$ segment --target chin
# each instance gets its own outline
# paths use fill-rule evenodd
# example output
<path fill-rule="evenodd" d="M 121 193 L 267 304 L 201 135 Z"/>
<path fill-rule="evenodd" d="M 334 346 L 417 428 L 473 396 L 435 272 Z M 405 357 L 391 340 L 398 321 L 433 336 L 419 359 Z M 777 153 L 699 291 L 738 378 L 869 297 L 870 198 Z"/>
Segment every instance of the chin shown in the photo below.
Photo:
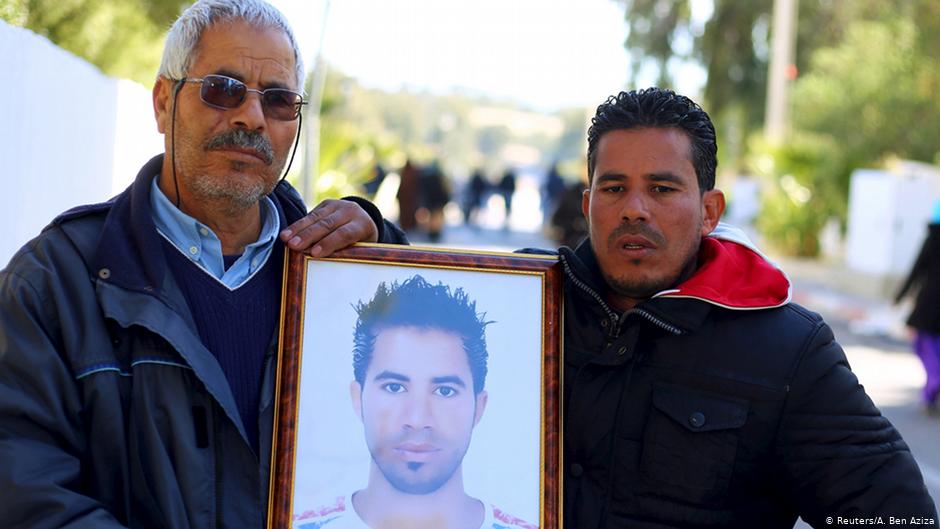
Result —
<path fill-rule="evenodd" d="M 677 281 L 677 277 L 638 277 L 638 274 L 628 272 L 620 274 L 618 277 L 606 277 L 605 279 L 612 290 L 619 295 L 635 299 L 645 299 L 650 297 L 657 293 L 670 288 L 674 286 Z"/>
<path fill-rule="evenodd" d="M 228 183 L 213 185 L 209 182 L 203 181 L 195 186 L 198 194 L 206 198 L 219 200 L 218 199 L 229 201 L 235 209 L 241 209 L 246 208 L 258 203 L 263 197 L 272 191 L 274 186 L 266 186 L 260 183 L 235 185 L 230 180 Z"/>

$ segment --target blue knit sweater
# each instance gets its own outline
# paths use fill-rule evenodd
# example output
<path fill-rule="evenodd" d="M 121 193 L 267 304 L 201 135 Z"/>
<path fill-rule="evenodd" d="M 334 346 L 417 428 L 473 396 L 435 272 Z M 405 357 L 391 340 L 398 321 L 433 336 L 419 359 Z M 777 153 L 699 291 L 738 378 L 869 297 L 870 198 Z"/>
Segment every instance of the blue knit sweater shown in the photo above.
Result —
<path fill-rule="evenodd" d="M 282 243 L 278 241 L 265 265 L 237 289 L 231 290 L 164 240 L 164 251 L 170 268 L 185 297 L 193 316 L 202 342 L 216 358 L 229 383 L 251 446 L 258 453 L 260 387 L 265 357 L 278 328 L 284 248 Z"/>

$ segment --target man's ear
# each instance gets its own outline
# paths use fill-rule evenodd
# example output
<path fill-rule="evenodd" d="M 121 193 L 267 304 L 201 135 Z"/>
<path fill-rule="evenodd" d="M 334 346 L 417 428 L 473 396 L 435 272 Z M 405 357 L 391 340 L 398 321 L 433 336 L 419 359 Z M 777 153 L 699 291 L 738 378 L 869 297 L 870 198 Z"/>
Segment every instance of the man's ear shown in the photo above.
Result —
<path fill-rule="evenodd" d="M 173 93 L 175 82 L 165 77 L 161 76 L 157 78 L 152 91 L 152 96 L 154 111 L 158 129 L 161 134 L 166 134 L 169 129 L 170 121 L 172 117 Z"/>
<path fill-rule="evenodd" d="M 352 406 L 354 412 L 358 418 L 362 419 L 362 401 L 361 403 L 362 387 L 358 382 L 354 380 L 350 384 L 349 388 Z"/>
<path fill-rule="evenodd" d="M 475 408 L 474 421 L 473 423 L 474 427 L 478 424 L 482 417 L 485 410 L 487 404 L 488 398 L 487 392 L 485 390 L 477 394 L 475 398 Z"/>
<path fill-rule="evenodd" d="M 725 202 L 725 198 L 722 191 L 718 189 L 712 189 L 704 193 L 702 199 L 703 216 L 702 231 L 701 236 L 705 236 L 712 232 L 719 222 L 726 206 Z"/>
<path fill-rule="evenodd" d="M 590 217 L 589 213 L 590 209 L 590 194 L 591 190 L 590 186 L 584 190 L 582 194 L 582 213 L 585 219 L 590 223 Z"/>

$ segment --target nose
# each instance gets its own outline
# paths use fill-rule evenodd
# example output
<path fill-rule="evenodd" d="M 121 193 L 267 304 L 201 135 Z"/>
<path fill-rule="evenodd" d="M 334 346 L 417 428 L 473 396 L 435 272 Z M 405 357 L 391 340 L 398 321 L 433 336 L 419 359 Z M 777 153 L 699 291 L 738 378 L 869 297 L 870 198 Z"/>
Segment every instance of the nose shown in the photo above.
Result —
<path fill-rule="evenodd" d="M 648 198 L 641 192 L 637 190 L 631 190 L 624 193 L 621 200 L 620 209 L 620 214 L 623 221 L 628 222 L 644 222 L 648 220 L 649 216 L 649 209 Z"/>
<path fill-rule="evenodd" d="M 245 100 L 236 108 L 229 110 L 230 123 L 234 127 L 252 130 L 264 130 L 266 123 L 266 119 L 264 115 L 260 94 L 253 92 L 249 92 L 246 96 Z"/>
<path fill-rule="evenodd" d="M 433 426 L 433 418 L 432 399 L 428 396 L 417 395 L 413 393 L 409 397 L 405 405 L 403 421 L 405 428 L 420 430 Z"/>

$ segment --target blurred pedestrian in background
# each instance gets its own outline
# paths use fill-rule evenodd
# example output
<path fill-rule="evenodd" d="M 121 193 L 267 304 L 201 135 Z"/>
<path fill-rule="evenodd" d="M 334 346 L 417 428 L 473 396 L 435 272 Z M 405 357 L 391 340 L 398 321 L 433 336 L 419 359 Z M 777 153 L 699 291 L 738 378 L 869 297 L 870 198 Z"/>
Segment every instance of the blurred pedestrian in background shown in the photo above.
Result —
<path fill-rule="evenodd" d="M 420 190 L 422 206 L 427 212 L 427 230 L 430 242 L 439 242 L 444 223 L 444 208 L 450 200 L 449 184 L 437 161 L 433 161 L 422 173 Z"/>
<path fill-rule="evenodd" d="M 477 169 L 473 173 L 465 190 L 464 204 L 463 211 L 465 224 L 475 227 L 478 223 L 477 215 L 489 186 L 482 169 Z"/>
<path fill-rule="evenodd" d="M 932 416 L 940 416 L 940 407 L 938 407 L 938 395 L 940 395 L 940 200 L 938 200 L 931 220 L 928 226 L 928 233 L 918 256 L 908 276 L 895 298 L 898 302 L 909 295 L 914 297 L 914 307 L 906 323 L 914 330 L 913 348 L 923 364 L 926 374 L 926 383 L 922 393 L 927 413 Z"/>
<path fill-rule="evenodd" d="M 380 163 L 376 162 L 373 169 L 373 174 L 371 179 L 363 183 L 363 188 L 368 197 L 373 198 L 387 175 L 387 174 L 383 167 Z"/>
<path fill-rule="evenodd" d="M 547 174 L 543 185 L 542 202 L 542 206 L 543 224 L 547 224 L 554 214 L 557 208 L 562 195 L 565 191 L 565 183 L 558 169 L 558 162 L 554 161 Z"/>
<path fill-rule="evenodd" d="M 399 224 L 402 229 L 406 231 L 413 231 L 416 226 L 416 213 L 418 208 L 419 180 L 419 169 L 408 159 L 400 172 L 400 182 L 397 194 L 397 198 L 399 206 Z"/>
<path fill-rule="evenodd" d="M 509 223 L 512 207 L 512 198 L 516 188 L 516 175 L 511 167 L 507 168 L 499 184 L 498 189 L 499 193 L 503 197 L 505 205 L 505 215 L 504 228 L 509 229 Z"/>
<path fill-rule="evenodd" d="M 555 209 L 551 216 L 551 231 L 553 239 L 561 246 L 575 248 L 588 236 L 588 224 L 582 210 L 582 201 L 583 193 L 586 188 L 585 183 L 578 181 L 563 189 Z"/>

